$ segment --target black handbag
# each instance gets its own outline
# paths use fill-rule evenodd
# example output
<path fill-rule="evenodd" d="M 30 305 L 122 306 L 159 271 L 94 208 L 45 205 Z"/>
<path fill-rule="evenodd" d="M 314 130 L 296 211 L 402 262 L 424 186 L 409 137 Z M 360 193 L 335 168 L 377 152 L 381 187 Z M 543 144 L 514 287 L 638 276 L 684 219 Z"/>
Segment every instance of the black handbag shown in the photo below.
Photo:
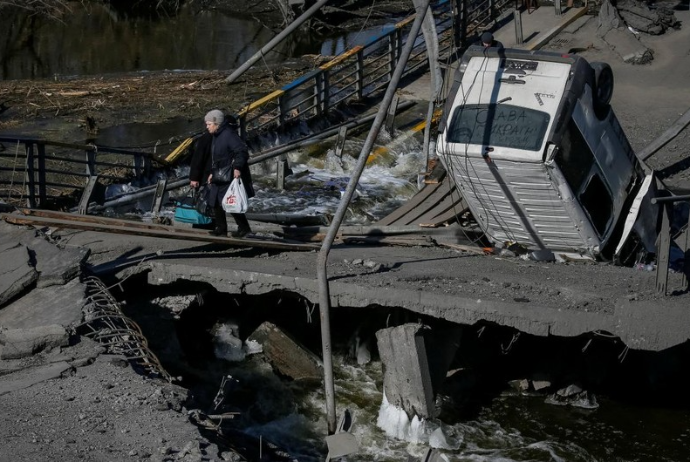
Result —
<path fill-rule="evenodd" d="M 211 188 L 206 186 L 202 186 L 195 192 L 194 203 L 195 209 L 201 214 L 205 216 L 212 217 L 214 216 L 214 212 L 212 204 L 210 204 L 209 195 L 210 197 Z"/>
<path fill-rule="evenodd" d="M 213 166 L 211 172 L 212 176 L 211 181 L 214 184 L 224 184 L 231 183 L 234 178 L 233 169 L 232 164 L 225 166 Z"/>

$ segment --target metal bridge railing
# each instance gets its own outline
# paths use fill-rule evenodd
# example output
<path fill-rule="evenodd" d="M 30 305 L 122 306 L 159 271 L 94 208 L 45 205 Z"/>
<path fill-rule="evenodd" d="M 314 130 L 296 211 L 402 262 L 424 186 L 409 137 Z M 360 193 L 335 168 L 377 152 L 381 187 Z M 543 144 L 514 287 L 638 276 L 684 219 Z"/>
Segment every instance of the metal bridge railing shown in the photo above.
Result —
<path fill-rule="evenodd" d="M 343 103 L 364 99 L 373 95 L 386 87 L 398 62 L 402 48 L 411 37 L 407 37 L 415 16 L 410 16 L 362 45 L 356 46 L 327 63 L 241 109 L 238 114 L 242 136 L 246 138 L 265 131 L 278 129 L 279 127 L 300 119 L 305 120 L 323 116 Z M 432 9 L 435 18 L 441 53 L 449 53 L 453 46 L 452 28 L 453 24 L 453 13 L 449 2 L 445 0 L 436 4 Z M 428 65 L 425 43 L 421 33 L 414 37 L 415 44 L 403 76 L 408 75 Z"/>
<path fill-rule="evenodd" d="M 139 179 L 150 173 L 152 155 L 148 153 L 72 143 L 66 143 L 23 137 L 0 137 L 0 199 L 9 202 L 15 201 L 24 202 L 29 208 L 44 208 L 66 198 L 64 194 L 83 189 L 89 178 L 97 175 L 101 178 L 113 182 L 129 182 L 132 178 Z M 47 146 L 55 148 L 52 152 L 47 153 Z"/>

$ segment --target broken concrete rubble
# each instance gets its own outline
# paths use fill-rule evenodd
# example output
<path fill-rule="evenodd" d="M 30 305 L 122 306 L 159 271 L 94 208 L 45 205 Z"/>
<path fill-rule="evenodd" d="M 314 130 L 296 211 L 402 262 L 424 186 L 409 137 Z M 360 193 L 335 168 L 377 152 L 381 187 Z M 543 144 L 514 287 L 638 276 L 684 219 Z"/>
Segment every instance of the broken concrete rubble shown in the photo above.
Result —
<path fill-rule="evenodd" d="M 654 35 L 658 35 L 663 33 L 669 28 L 677 28 L 679 24 L 672 9 L 662 6 L 651 9 L 644 3 L 633 0 L 617 1 L 616 7 L 622 18 L 628 26 L 638 31 Z"/>
<path fill-rule="evenodd" d="M 0 310 L 0 328 L 25 329 L 44 325 L 55 324 L 68 328 L 73 328 L 82 321 L 82 309 L 86 303 L 85 286 L 78 279 L 74 279 L 67 284 L 55 287 L 35 289 L 1 309 Z"/>
<path fill-rule="evenodd" d="M 17 359 L 27 357 L 39 352 L 56 347 L 64 346 L 68 346 L 68 333 L 62 326 L 54 325 L 48 325 L 25 329 L 8 329 L 0 332 L 0 359 Z"/>
<path fill-rule="evenodd" d="M 61 248 L 41 236 L 37 236 L 35 231 L 11 226 L 4 222 L 0 222 L 0 251 L 3 255 L 2 259 L 3 263 L 0 273 L 0 307 L 28 289 L 34 282 L 38 288 L 65 284 L 80 274 L 81 266 L 88 257 L 91 249 L 84 247 L 69 247 Z"/>
<path fill-rule="evenodd" d="M 605 0 L 602 4 L 598 18 L 599 25 L 597 33 L 609 46 L 613 50 L 618 54 L 623 61 L 632 64 L 644 64 L 653 60 L 653 51 L 642 44 L 634 33 L 628 29 L 619 11 L 609 0 Z"/>
<path fill-rule="evenodd" d="M 24 291 L 38 279 L 38 274 L 34 267 L 30 264 L 30 259 L 28 250 L 25 246 L 15 243 L 13 247 L 6 247 L 2 250 L 3 256 L 3 264 L 0 270 L 0 307 L 16 296 Z"/>
<path fill-rule="evenodd" d="M 86 260 L 90 252 L 89 248 L 81 248 L 69 247 L 61 248 L 41 237 L 37 237 L 25 243 L 35 263 L 35 267 L 39 274 L 37 285 L 38 288 L 65 284 L 80 274 L 81 266 Z"/>
<path fill-rule="evenodd" d="M 277 326 L 269 322 L 264 322 L 249 336 L 248 340 L 255 341 L 262 345 L 264 354 L 268 360 L 279 373 L 295 380 L 308 379 L 321 380 L 322 376 L 321 362 L 318 357 L 300 345 Z"/>

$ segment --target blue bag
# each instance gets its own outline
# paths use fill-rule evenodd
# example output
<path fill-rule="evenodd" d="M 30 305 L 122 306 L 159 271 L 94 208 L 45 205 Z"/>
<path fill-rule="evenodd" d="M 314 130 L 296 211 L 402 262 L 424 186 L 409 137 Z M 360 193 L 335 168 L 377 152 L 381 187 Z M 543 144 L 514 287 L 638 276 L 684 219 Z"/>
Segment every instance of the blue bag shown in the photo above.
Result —
<path fill-rule="evenodd" d="M 175 222 L 186 223 L 201 225 L 206 225 L 212 222 L 212 218 L 201 214 L 196 208 L 196 195 L 193 194 L 185 197 L 180 200 L 175 202 L 175 213 L 174 218 Z"/>

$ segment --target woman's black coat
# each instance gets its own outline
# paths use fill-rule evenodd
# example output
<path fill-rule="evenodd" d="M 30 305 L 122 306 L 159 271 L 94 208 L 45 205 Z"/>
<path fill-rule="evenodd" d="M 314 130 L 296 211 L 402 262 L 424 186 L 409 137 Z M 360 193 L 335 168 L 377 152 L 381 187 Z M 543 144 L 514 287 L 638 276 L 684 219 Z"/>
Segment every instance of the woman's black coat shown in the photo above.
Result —
<path fill-rule="evenodd" d="M 206 132 L 197 140 L 194 153 L 190 167 L 190 180 L 205 184 L 214 165 L 222 166 L 231 165 L 236 169 L 240 170 L 242 183 L 249 199 L 255 196 L 251 175 L 248 163 L 249 156 L 247 146 L 237 133 L 237 126 L 223 123 L 213 135 Z M 209 199 L 210 204 L 219 204 L 229 187 L 229 183 L 218 184 L 212 182 Z"/>

